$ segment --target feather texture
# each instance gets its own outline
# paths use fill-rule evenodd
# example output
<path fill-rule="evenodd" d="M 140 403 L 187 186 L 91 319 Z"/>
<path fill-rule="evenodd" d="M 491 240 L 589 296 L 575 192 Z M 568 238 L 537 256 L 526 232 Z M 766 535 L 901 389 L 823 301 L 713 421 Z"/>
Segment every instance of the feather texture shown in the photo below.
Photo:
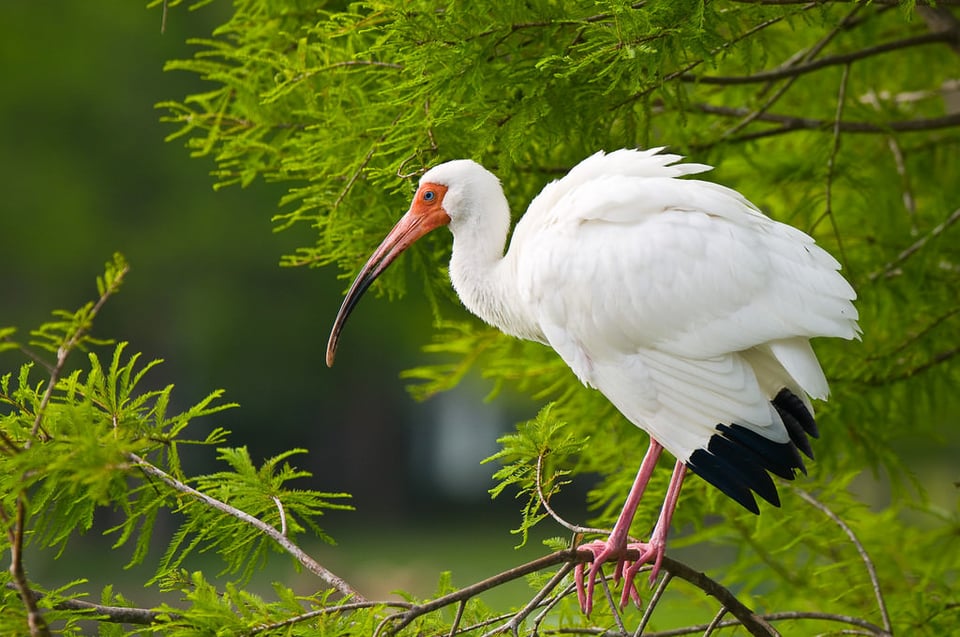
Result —
<path fill-rule="evenodd" d="M 817 336 L 857 338 L 855 291 L 839 273 L 839 263 L 802 231 L 770 219 L 734 190 L 703 180 L 678 178 L 710 170 L 708 165 L 678 163 L 681 157 L 652 150 L 597 153 L 542 190 L 515 228 L 509 249 L 503 257 L 500 231 L 485 236 L 475 217 L 479 208 L 496 219 L 483 221 L 504 228 L 510 217 L 498 182 L 453 176 L 485 170 L 472 162 L 445 164 L 426 173 L 420 182 L 446 184 L 457 202 L 472 202 L 470 208 L 448 207 L 454 239 L 450 278 L 468 309 L 505 332 L 550 344 L 584 383 L 601 391 L 623 414 L 681 460 L 747 508 L 757 510 L 751 491 L 776 504 L 778 496 L 767 472 L 787 478 L 804 469 L 798 450 L 813 455 L 807 437 L 816 435 L 810 398 L 827 398 L 827 382 L 808 340 Z"/>

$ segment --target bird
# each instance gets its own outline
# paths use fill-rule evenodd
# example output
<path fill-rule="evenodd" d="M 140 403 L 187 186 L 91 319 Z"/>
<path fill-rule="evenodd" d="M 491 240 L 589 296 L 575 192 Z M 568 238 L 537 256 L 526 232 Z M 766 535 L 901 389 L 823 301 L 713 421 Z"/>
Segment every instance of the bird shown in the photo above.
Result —
<path fill-rule="evenodd" d="M 507 247 L 511 212 L 498 177 L 471 159 L 457 159 L 430 168 L 421 177 L 410 207 L 371 255 L 348 290 L 332 327 L 326 352 L 326 365 L 332 366 L 344 323 L 373 281 L 415 240 L 444 225 L 453 237 L 449 278 L 463 305 L 483 321 L 510 336 L 540 342 L 554 349 L 583 384 L 602 393 L 627 420 L 649 434 L 649 446 L 610 537 L 580 545 L 592 562 L 588 571 L 582 561 L 575 569 L 576 592 L 583 613 L 592 611 L 594 586 L 603 563 L 615 561 L 614 580 L 624 580 L 620 604 L 641 603 L 634 579 L 642 564 L 652 564 L 651 584 L 661 569 L 669 527 L 686 473 L 693 472 L 754 514 L 760 512 L 755 496 L 780 507 L 774 476 L 789 480 L 806 471 L 803 456 L 814 459 L 810 439 L 819 437 L 812 401 L 828 399 L 828 382 L 809 341 L 814 337 L 860 338 L 855 290 L 840 272 L 841 264 L 803 231 L 769 217 L 737 191 L 710 181 L 689 177 L 713 169 L 658 148 L 597 151 L 541 190 L 516 224 Z M 663 448 L 676 459 L 659 517 L 647 542 L 633 541 L 629 533 L 635 514 Z M 637 549 L 639 558 L 627 560 L 627 549 Z"/>

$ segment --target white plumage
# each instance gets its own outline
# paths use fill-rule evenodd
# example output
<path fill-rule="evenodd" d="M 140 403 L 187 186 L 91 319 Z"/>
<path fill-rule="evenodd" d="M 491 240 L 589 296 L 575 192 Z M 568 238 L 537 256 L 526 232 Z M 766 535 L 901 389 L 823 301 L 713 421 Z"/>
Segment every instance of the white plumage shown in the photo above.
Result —
<path fill-rule="evenodd" d="M 509 249 L 503 254 L 511 216 L 498 179 L 475 162 L 462 159 L 437 166 L 424 174 L 410 209 L 369 260 L 345 300 L 327 348 L 330 365 L 343 322 L 369 284 L 407 246 L 434 227 L 449 224 L 454 240 L 450 269 L 451 281 L 467 309 L 505 333 L 551 345 L 584 383 L 601 391 L 628 419 L 651 435 L 650 469 L 663 446 L 679 460 L 667 501 L 674 504 L 687 466 L 745 506 L 757 512 L 751 490 L 777 505 L 776 489 L 766 472 L 789 478 L 804 467 L 797 450 L 811 455 L 807 435 L 817 436 L 809 398 L 826 399 L 827 382 L 808 340 L 818 336 L 857 338 L 855 291 L 839 273 L 840 264 L 803 232 L 768 218 L 738 192 L 710 182 L 679 178 L 709 170 L 709 165 L 678 163 L 681 158 L 657 149 L 595 153 L 541 191 L 515 228 Z M 625 549 L 627 531 L 646 481 L 640 474 L 611 540 L 586 546 L 595 556 L 589 587 L 600 562 Z M 672 508 L 665 508 L 651 542 L 639 545 L 659 561 Z M 629 580 L 624 589 L 624 600 L 635 593 Z"/>
<path fill-rule="evenodd" d="M 659 153 L 660 148 L 643 151 L 624 150 L 588 157 L 563 178 L 546 186 L 517 224 L 507 255 L 502 255 L 510 214 L 498 182 L 478 164 L 464 160 L 443 164 L 427 172 L 420 182 L 447 185 L 446 206 L 455 240 L 450 270 L 453 284 L 467 308 L 505 333 L 550 344 L 584 383 L 602 391 L 628 419 L 648 432 L 676 457 L 685 461 L 696 448 L 704 447 L 718 423 L 738 422 L 782 443 L 788 435 L 770 401 L 785 386 L 801 397 L 827 398 L 827 383 L 807 339 L 817 336 L 856 337 L 855 291 L 838 272 L 839 263 L 799 230 L 766 217 L 739 193 L 711 182 L 675 178 L 711 169 L 703 164 L 676 164 L 680 156 Z M 755 367 L 765 370 L 763 389 L 755 376 Z M 481 202 L 459 208 L 460 201 Z"/>

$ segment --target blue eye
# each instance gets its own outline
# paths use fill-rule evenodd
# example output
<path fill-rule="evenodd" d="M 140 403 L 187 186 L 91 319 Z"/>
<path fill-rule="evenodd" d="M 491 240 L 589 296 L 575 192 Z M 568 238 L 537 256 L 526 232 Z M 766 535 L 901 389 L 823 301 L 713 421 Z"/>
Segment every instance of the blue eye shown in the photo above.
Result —
<path fill-rule="evenodd" d="M 434 200 L 436 196 L 435 192 L 431 190 L 428 190 L 423 193 L 422 197 L 423 201 L 429 202 Z"/>

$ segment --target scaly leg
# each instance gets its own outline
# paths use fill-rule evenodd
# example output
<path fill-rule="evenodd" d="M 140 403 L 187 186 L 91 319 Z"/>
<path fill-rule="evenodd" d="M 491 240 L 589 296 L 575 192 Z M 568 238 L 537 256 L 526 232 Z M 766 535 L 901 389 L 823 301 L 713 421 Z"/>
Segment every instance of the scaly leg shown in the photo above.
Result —
<path fill-rule="evenodd" d="M 594 555 L 585 587 L 584 582 L 584 563 L 578 564 L 575 570 L 575 577 L 578 600 L 584 613 L 589 614 L 592 609 L 593 593 L 596 577 L 602 564 L 617 555 L 618 559 L 614 574 L 615 579 L 619 579 L 623 573 L 626 563 L 623 556 L 627 548 L 630 527 L 637 509 L 663 448 L 657 441 L 651 438 L 650 444 L 620 515 L 607 541 L 594 541 L 578 548 L 590 551 Z M 635 589 L 629 592 L 625 584 L 624 595 L 638 599 Z M 629 588 L 633 589 L 631 581 Z"/>
<path fill-rule="evenodd" d="M 652 561 L 653 564 L 649 582 L 653 583 L 659 574 L 665 550 L 667 537 L 682 486 L 686 471 L 686 466 L 683 462 L 678 460 L 675 466 L 661 512 L 649 542 L 637 561 L 630 565 L 623 573 L 624 583 L 621 599 L 621 608 L 625 607 L 629 598 L 633 597 L 636 602 L 639 598 L 633 585 L 633 579 L 641 566 Z"/>

